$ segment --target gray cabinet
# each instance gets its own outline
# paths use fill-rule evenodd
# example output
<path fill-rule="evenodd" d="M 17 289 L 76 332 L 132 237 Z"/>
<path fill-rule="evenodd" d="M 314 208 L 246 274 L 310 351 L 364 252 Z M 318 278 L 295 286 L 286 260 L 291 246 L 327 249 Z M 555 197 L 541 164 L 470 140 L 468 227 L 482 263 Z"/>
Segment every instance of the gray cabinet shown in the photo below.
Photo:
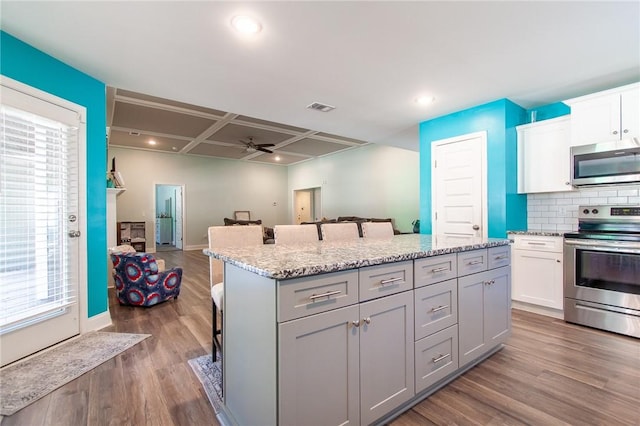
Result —
<path fill-rule="evenodd" d="M 307 425 L 311 426 L 340 425 L 360 425 L 360 386 L 359 327 L 352 323 L 360 318 L 358 305 L 355 305 L 279 324 L 279 424 L 289 426 Z"/>
<path fill-rule="evenodd" d="M 508 245 L 405 261 L 297 278 L 279 280 L 265 277 L 225 262 L 224 381 L 224 414 L 232 424 L 291 425 L 358 425 L 383 424 L 411 404 L 424 398 L 461 372 L 464 365 L 483 358 L 505 341 L 510 331 L 510 262 Z"/>
<path fill-rule="evenodd" d="M 509 337 L 511 328 L 510 293 L 510 267 L 506 266 L 458 278 L 458 300 L 459 362 L 461 367 L 477 359 L 493 348 L 502 343 Z"/>
<path fill-rule="evenodd" d="M 361 325 L 360 330 L 360 398 L 361 424 L 367 425 L 408 401 L 414 396 L 414 309 L 412 292 L 405 292 L 360 304 Z"/>
<path fill-rule="evenodd" d="M 281 323 L 279 327 L 279 425 L 348 425 L 369 424 L 414 397 L 413 298 L 412 292 L 403 292 L 364 303 Z"/>

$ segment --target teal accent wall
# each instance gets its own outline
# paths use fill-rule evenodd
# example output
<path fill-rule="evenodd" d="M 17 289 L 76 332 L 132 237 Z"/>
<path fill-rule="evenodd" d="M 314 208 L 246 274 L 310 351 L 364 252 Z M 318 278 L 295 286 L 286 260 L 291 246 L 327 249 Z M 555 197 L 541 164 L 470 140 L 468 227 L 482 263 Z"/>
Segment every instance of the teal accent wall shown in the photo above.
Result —
<path fill-rule="evenodd" d="M 515 126 L 525 123 L 527 119 L 526 110 L 506 99 L 502 99 L 420 123 L 420 211 L 421 233 L 428 234 L 432 233 L 431 213 L 432 209 L 431 196 L 431 142 L 462 135 L 483 131 L 487 131 L 487 191 L 488 237 L 505 238 L 507 230 L 525 230 L 527 225 L 527 195 L 517 194 L 517 136 Z"/>
<path fill-rule="evenodd" d="M 105 84 L 32 47 L 3 31 L 0 31 L 0 74 L 85 107 L 87 111 L 87 142 L 86 151 L 87 191 L 86 195 L 87 211 L 87 250 L 88 316 L 92 317 L 108 310 L 107 281 L 106 230 L 106 91 Z"/>
<path fill-rule="evenodd" d="M 562 102 L 558 102 L 542 106 L 527 110 L 527 119 L 526 123 L 531 123 L 531 114 L 534 110 L 536 113 L 536 121 L 540 121 L 555 118 L 572 113 L 570 107 Z"/>

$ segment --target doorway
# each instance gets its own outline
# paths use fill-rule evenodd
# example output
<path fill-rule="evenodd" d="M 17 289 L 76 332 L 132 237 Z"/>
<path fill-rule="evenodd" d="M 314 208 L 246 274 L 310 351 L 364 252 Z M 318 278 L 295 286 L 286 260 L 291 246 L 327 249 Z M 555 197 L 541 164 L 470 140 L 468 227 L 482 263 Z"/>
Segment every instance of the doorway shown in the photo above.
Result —
<path fill-rule="evenodd" d="M 86 109 L 80 106 L 10 79 L 2 77 L 0 81 L 0 118 L 3 124 L 0 134 L 0 167 L 3 184 L 0 194 L 0 233 L 2 240 L 0 247 L 0 365 L 5 365 L 79 334 L 83 300 L 87 287 L 86 272 L 86 171 L 84 162 L 86 142 Z"/>
<path fill-rule="evenodd" d="M 164 251 L 183 250 L 183 229 L 184 205 L 183 201 L 184 185 L 159 184 L 155 184 L 155 240 L 156 252 Z"/>
<path fill-rule="evenodd" d="M 487 237 L 487 171 L 486 151 L 487 141 L 487 132 L 483 131 L 432 142 L 432 212 L 433 234 L 437 235 L 447 243 L 461 243 L 468 242 L 477 237 Z"/>
<path fill-rule="evenodd" d="M 313 188 L 309 188 L 297 190 L 294 190 L 293 197 L 293 220 L 295 224 L 300 224 L 306 222 L 312 222 L 319 221 L 321 216 L 321 187 L 315 187 Z"/>

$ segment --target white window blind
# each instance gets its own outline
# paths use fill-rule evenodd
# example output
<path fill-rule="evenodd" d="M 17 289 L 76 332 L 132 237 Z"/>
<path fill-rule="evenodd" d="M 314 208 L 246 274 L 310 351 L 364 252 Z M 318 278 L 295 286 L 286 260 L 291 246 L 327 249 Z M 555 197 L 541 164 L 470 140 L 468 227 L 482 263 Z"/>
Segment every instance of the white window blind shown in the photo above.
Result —
<path fill-rule="evenodd" d="M 69 246 L 76 243 L 77 238 L 68 238 L 72 223 L 69 219 L 71 215 L 77 215 L 78 185 L 78 144 L 77 125 L 62 122 L 8 105 L 0 105 L 0 333 L 4 333 L 62 313 L 71 305 L 77 303 L 77 284 L 70 277 L 77 255 L 77 250 Z"/>

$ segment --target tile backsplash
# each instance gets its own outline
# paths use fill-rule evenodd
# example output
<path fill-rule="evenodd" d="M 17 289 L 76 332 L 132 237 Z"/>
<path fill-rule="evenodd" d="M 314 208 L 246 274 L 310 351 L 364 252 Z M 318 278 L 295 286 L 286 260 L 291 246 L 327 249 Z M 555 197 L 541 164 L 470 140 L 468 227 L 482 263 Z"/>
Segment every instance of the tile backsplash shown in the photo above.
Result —
<path fill-rule="evenodd" d="M 616 204 L 621 205 L 640 205 L 640 183 L 631 185 L 625 185 L 589 187 L 567 192 L 527 194 L 527 222 L 528 230 L 535 231 L 576 231 L 578 226 L 578 207 L 584 205 Z"/>

